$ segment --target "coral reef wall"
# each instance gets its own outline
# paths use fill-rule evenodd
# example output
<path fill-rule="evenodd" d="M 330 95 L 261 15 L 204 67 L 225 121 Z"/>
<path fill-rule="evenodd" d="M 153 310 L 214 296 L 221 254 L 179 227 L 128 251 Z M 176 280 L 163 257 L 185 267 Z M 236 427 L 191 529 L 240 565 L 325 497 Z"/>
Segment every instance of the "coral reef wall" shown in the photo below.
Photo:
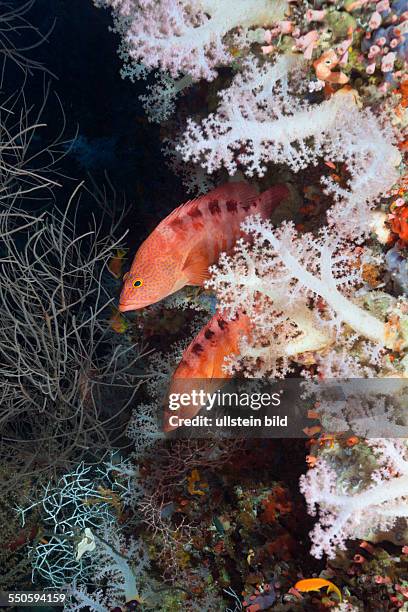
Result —
<path fill-rule="evenodd" d="M 65 2 L 43 13 L 40 0 L 14 8 L 0 1 L 0 54 L 3 60 L 2 83 L 7 90 L 0 106 L 1 154 L 0 193 L 0 284 L 1 478 L 5 500 L 0 505 L 6 527 L 2 539 L 0 589 L 62 590 L 67 593 L 66 610 L 129 611 L 374 610 L 408 609 L 408 466 L 406 394 L 408 335 L 407 51 L 408 9 L 402 0 L 251 0 L 82 0 L 82 6 Z M 159 420 L 169 387 L 182 377 L 208 379 L 209 388 L 233 377 L 243 382 L 301 379 L 310 426 L 303 430 L 306 439 L 260 440 L 234 436 L 208 439 L 167 439 Z M 348 402 L 335 402 L 323 390 L 334 381 L 344 381 Z M 47 45 L 68 47 L 69 22 L 76 41 L 66 65 Z M 9 23 L 14 35 L 24 33 L 26 45 L 8 37 Z M 138 301 L 133 292 L 139 289 L 155 298 Z M 84 18 L 72 21 L 73 5 Z M 269 203 L 274 188 L 284 195 Z M 197 197 L 168 216 L 177 205 Z"/>

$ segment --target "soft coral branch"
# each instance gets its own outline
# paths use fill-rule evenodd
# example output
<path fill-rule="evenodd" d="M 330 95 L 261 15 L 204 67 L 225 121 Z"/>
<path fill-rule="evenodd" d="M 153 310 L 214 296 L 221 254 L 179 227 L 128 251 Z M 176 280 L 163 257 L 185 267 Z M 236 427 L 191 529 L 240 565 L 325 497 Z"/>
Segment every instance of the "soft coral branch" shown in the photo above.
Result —
<path fill-rule="evenodd" d="M 217 112 L 210 115 L 199 124 L 190 119 L 179 147 L 184 159 L 198 161 L 211 173 L 224 166 L 232 176 L 241 167 L 249 176 L 265 174 L 269 162 L 287 164 L 294 172 L 318 163 L 319 158 L 346 163 L 350 177 L 347 188 L 340 188 L 331 178 L 323 181 L 327 192 L 333 194 L 336 202 L 329 214 L 329 220 L 344 235 L 357 239 L 368 232 L 368 211 L 375 201 L 394 184 L 398 176 L 396 168 L 402 159 L 393 142 L 393 137 L 390 131 L 382 127 L 370 110 L 358 110 L 353 94 L 343 90 L 319 104 L 309 104 L 298 95 L 301 78 L 295 74 L 299 69 L 299 61 L 289 56 L 280 56 L 273 65 L 268 63 L 261 66 L 255 58 L 248 59 L 242 72 L 235 77 L 230 87 L 220 94 L 221 101 Z"/>
<path fill-rule="evenodd" d="M 316 251 L 319 258 L 313 265 L 315 269 L 317 264 L 320 269 L 318 275 L 308 270 L 307 261 L 303 262 L 296 256 L 299 252 L 293 254 L 293 241 L 287 239 L 284 232 L 274 232 L 270 226 L 255 219 L 254 221 L 248 220 L 244 225 L 245 230 L 253 233 L 257 232 L 260 239 L 268 241 L 289 273 L 292 281 L 301 285 L 303 289 L 323 298 L 336 314 L 337 321 L 346 323 L 361 335 L 371 340 L 381 343 L 386 344 L 386 329 L 385 324 L 355 304 L 338 290 L 339 285 L 355 284 L 359 277 L 349 268 L 343 267 L 346 259 L 338 255 L 342 246 L 340 241 L 336 240 L 332 234 L 327 231 L 322 231 L 320 240 L 313 240 L 309 234 L 297 239 L 303 246 L 306 253 Z M 268 283 L 262 283 L 263 292 L 268 296 Z M 334 272 L 336 260 L 343 265 Z M 338 276 L 339 271 L 343 274 Z M 273 297 L 273 292 L 269 297 Z"/>
<path fill-rule="evenodd" d="M 269 25 L 283 17 L 286 4 L 283 0 L 236 0 L 232 7 L 229 0 L 94 0 L 96 5 L 112 8 L 116 24 L 116 29 L 124 36 L 122 54 L 128 56 L 132 62 L 141 62 L 150 69 L 157 68 L 168 72 L 174 77 L 187 73 L 195 80 L 203 79 L 212 80 L 217 75 L 216 66 L 228 65 L 233 59 L 223 39 L 227 33 L 238 28 L 244 31 L 255 26 Z M 246 40 L 243 35 L 239 40 Z"/>
<path fill-rule="evenodd" d="M 319 507 L 320 521 L 314 528 L 310 535 L 313 543 L 312 554 L 319 558 L 325 553 L 330 557 L 334 557 L 336 548 L 344 549 L 346 539 L 354 537 L 365 537 L 369 531 L 384 530 L 392 528 L 398 518 L 408 518 L 408 447 L 405 440 L 389 439 L 374 439 L 367 443 L 376 457 L 378 468 L 372 475 L 372 481 L 368 486 L 357 491 L 339 483 L 336 473 L 325 460 L 319 459 L 316 465 L 300 478 L 300 487 L 306 498 L 310 514 L 315 516 Z"/>
<path fill-rule="evenodd" d="M 360 335 L 386 347 L 388 341 L 386 324 L 352 301 L 352 291 L 361 281 L 358 253 L 332 230 L 327 228 L 322 229 L 316 237 L 311 234 L 298 235 L 292 223 L 283 223 L 280 228 L 274 229 L 268 221 L 263 221 L 258 215 L 246 219 L 241 228 L 254 239 L 252 244 L 242 240 L 237 243 L 234 256 L 222 255 L 218 265 L 211 269 L 212 277 L 207 286 L 215 290 L 221 307 L 233 317 L 239 309 L 244 309 L 253 323 L 254 337 L 258 336 L 260 348 L 255 345 L 247 348 L 246 356 L 266 358 L 270 347 L 282 357 L 290 357 L 306 351 L 315 351 L 328 346 L 345 323 Z"/>

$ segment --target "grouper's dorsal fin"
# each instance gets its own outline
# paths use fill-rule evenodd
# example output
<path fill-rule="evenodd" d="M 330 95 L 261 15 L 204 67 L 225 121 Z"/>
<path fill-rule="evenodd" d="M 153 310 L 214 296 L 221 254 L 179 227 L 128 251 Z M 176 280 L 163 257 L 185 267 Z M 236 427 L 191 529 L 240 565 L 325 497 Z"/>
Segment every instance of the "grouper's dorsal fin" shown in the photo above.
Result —
<path fill-rule="evenodd" d="M 194 216 L 194 211 L 199 211 L 203 214 L 211 201 L 218 200 L 229 200 L 234 199 L 240 202 L 248 202 L 256 199 L 258 195 L 254 187 L 244 182 L 230 183 L 226 183 L 217 187 L 208 193 L 187 201 L 176 208 L 158 225 L 156 229 L 161 229 L 171 224 L 175 226 L 179 223 L 181 228 L 183 217 L 188 214 Z"/>

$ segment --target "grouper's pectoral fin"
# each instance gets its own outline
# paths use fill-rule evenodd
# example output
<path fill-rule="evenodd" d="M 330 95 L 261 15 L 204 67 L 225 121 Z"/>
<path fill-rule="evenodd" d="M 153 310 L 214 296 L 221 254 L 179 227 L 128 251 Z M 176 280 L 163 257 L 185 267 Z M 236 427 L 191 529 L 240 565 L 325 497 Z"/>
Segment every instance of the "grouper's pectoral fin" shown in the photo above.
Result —
<path fill-rule="evenodd" d="M 200 253 L 200 244 L 187 256 L 182 269 L 182 273 L 185 280 L 186 284 L 202 286 L 204 282 L 210 278 L 210 275 L 208 270 L 209 266 L 208 259 L 205 254 Z"/>

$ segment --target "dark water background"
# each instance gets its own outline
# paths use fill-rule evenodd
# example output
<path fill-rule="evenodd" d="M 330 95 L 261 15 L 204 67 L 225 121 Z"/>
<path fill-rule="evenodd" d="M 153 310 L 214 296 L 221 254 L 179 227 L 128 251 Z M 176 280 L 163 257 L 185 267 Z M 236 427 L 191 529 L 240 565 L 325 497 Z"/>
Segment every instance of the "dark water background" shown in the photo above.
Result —
<path fill-rule="evenodd" d="M 121 61 L 116 52 L 120 38 L 109 30 L 112 20 L 109 12 L 95 7 L 91 0 L 37 0 L 27 17 L 43 34 L 53 28 L 46 42 L 30 52 L 30 57 L 42 63 L 55 77 L 45 78 L 51 83 L 51 93 L 43 118 L 48 127 L 42 134 L 43 144 L 60 131 L 63 120 L 57 95 L 64 111 L 66 124 L 65 135 L 67 139 L 76 138 L 69 152 L 59 164 L 62 173 L 69 178 L 55 194 L 57 203 L 63 206 L 78 183 L 90 174 L 99 186 L 105 181 L 105 170 L 120 196 L 124 196 L 130 209 L 125 225 L 129 229 L 128 242 L 131 257 L 138 245 L 166 214 L 186 198 L 180 182 L 167 167 L 162 154 L 159 135 L 160 125 L 148 123 L 138 97 L 146 89 L 145 81 L 133 82 L 120 76 Z M 28 104 L 40 105 L 43 101 L 44 77 L 37 71 L 27 81 L 25 88 Z M 22 76 L 9 65 L 4 87 L 11 87 L 13 81 L 19 86 Z M 84 221 L 86 226 L 86 206 L 93 207 L 91 199 L 88 204 L 83 203 Z M 18 1 L 14 4 L 20 6 L 24 3 Z"/>

